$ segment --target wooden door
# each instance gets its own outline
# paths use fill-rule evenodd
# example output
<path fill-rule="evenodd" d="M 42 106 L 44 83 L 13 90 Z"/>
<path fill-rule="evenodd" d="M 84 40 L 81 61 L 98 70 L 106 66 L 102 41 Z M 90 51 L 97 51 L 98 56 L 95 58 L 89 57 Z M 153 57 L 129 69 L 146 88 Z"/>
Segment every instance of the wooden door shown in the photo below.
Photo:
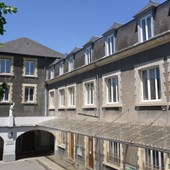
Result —
<path fill-rule="evenodd" d="M 89 162 L 88 160 L 89 166 L 90 168 L 94 168 L 94 164 L 93 153 L 93 138 L 89 138 L 88 141 L 88 152 Z"/>
<path fill-rule="evenodd" d="M 71 133 L 70 136 L 70 157 L 73 161 L 74 159 L 74 134 Z"/>

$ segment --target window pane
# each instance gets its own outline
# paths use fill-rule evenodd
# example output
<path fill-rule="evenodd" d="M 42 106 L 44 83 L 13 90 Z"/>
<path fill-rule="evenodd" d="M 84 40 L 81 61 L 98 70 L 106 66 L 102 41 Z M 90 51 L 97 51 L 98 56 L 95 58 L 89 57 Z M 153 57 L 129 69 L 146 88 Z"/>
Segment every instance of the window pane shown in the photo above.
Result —
<path fill-rule="evenodd" d="M 33 100 L 34 88 L 30 88 L 30 101 L 34 101 Z"/>
<path fill-rule="evenodd" d="M 145 23 L 145 19 L 142 19 L 141 22 L 142 31 L 142 35 L 143 41 L 146 41 L 146 30 L 145 25 L 146 27 Z"/>
<path fill-rule="evenodd" d="M 5 60 L 1 60 L 1 73 L 5 73 Z"/>
<path fill-rule="evenodd" d="M 151 29 L 151 17 L 148 17 L 147 20 L 147 28 L 148 34 L 148 38 L 149 40 L 152 36 Z"/>
<path fill-rule="evenodd" d="M 147 71 L 145 70 L 146 71 L 142 71 L 142 76 L 143 90 L 143 100 L 148 100 L 148 90 L 147 77 Z"/>
<path fill-rule="evenodd" d="M 112 80 L 113 85 L 112 83 L 113 89 L 113 102 L 118 102 L 118 82 L 117 77 L 114 77 Z"/>
<path fill-rule="evenodd" d="M 150 69 L 149 72 L 150 88 L 150 90 L 151 100 L 157 99 L 156 98 L 156 92 L 155 81 L 156 77 L 155 73 L 155 69 L 153 68 L 154 69 Z"/>
<path fill-rule="evenodd" d="M 25 102 L 29 101 L 28 100 L 28 97 L 29 89 L 27 88 L 25 88 Z"/>
<path fill-rule="evenodd" d="M 29 66 L 29 62 L 26 62 L 26 71 L 25 69 L 26 75 L 29 75 L 30 74 L 29 69 L 30 71 Z"/>
<path fill-rule="evenodd" d="M 108 102 L 112 102 L 112 92 L 111 83 L 111 79 L 109 79 L 107 80 L 108 92 Z"/>
<path fill-rule="evenodd" d="M 33 75 L 34 75 L 35 65 L 35 63 L 34 62 L 30 62 L 30 74 Z"/>
<path fill-rule="evenodd" d="M 6 60 L 6 73 L 10 73 L 11 63 L 11 61 L 10 60 Z"/>
<path fill-rule="evenodd" d="M 160 72 L 158 67 L 157 66 L 156 71 L 157 84 L 158 98 L 159 100 L 161 97 L 161 92 L 160 79 Z"/>

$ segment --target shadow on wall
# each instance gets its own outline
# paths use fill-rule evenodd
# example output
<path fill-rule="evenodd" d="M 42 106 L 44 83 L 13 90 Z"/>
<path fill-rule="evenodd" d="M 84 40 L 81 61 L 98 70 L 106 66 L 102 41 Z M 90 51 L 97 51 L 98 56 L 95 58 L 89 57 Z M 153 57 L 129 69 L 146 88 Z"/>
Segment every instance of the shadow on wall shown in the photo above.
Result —
<path fill-rule="evenodd" d="M 33 157 L 37 156 L 41 156 L 54 154 L 54 147 L 55 139 L 54 135 L 49 132 L 38 130 L 34 130 L 36 131 L 30 131 L 23 134 L 17 138 L 16 145 L 16 158 L 17 160 L 23 158 Z"/>

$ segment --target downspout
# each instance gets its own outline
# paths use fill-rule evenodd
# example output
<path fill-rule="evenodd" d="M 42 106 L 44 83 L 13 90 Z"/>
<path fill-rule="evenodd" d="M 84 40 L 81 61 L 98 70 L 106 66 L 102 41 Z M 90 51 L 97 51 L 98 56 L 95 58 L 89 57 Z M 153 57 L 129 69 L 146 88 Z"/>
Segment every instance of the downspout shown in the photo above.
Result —
<path fill-rule="evenodd" d="M 43 85 L 45 86 L 44 95 L 44 101 L 45 99 L 44 104 L 44 116 L 47 116 L 47 94 L 46 83 Z M 45 57 L 45 64 L 44 69 L 45 79 L 44 83 L 47 79 L 47 72 L 46 74 L 47 66 L 47 57 Z"/>

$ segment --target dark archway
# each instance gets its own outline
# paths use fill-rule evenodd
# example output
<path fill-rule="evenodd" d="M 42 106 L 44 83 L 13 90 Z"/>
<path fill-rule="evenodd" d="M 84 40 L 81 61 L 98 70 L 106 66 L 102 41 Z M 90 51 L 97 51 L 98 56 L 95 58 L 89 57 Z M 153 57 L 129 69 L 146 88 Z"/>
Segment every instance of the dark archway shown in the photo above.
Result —
<path fill-rule="evenodd" d="M 3 158 L 3 153 L 4 141 L 2 137 L 0 137 L 0 160 L 4 159 Z"/>
<path fill-rule="evenodd" d="M 16 159 L 19 159 L 28 157 L 41 156 L 54 154 L 54 147 L 55 139 L 54 135 L 49 132 L 40 130 L 33 130 L 35 131 L 30 131 L 23 134 L 17 138 L 16 145 Z"/>

